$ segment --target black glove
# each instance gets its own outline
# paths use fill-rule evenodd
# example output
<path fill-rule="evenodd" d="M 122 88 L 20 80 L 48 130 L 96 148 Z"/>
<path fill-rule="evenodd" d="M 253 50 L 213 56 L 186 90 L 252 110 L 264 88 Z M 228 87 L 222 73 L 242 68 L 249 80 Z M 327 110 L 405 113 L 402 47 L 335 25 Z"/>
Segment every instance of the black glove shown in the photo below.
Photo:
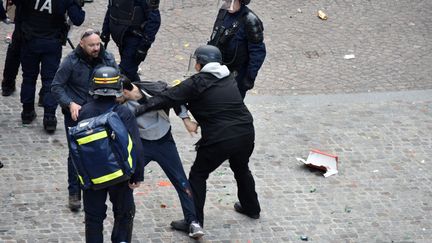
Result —
<path fill-rule="evenodd" d="M 146 103 L 141 105 L 140 105 L 135 108 L 135 117 L 137 117 L 141 115 L 147 111 L 147 105 Z"/>
<path fill-rule="evenodd" d="M 137 51 L 135 55 L 135 59 L 137 63 L 141 63 L 146 58 L 148 50 L 149 50 L 150 46 L 151 45 L 143 44 L 137 48 Z"/>
<path fill-rule="evenodd" d="M 100 36 L 100 37 L 103 43 L 104 42 L 106 46 L 110 40 L 110 34 L 109 32 L 105 32 L 103 31 Z"/>

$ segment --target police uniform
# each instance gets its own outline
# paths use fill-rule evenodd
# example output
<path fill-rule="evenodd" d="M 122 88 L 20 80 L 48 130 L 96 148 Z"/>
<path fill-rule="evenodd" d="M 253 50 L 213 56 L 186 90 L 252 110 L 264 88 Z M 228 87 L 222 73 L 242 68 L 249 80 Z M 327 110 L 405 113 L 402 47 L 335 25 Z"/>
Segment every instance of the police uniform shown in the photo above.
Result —
<path fill-rule="evenodd" d="M 18 73 L 20 64 L 21 39 L 20 22 L 20 4 L 16 5 L 15 14 L 14 24 L 15 24 L 11 43 L 9 43 L 6 55 L 3 73 L 3 78 L 1 86 L 2 88 L 2 96 L 9 96 L 15 91 L 16 87 L 16 77 Z"/>
<path fill-rule="evenodd" d="M 21 89 L 21 102 L 23 105 L 23 111 L 21 115 L 23 123 L 27 124 L 32 122 L 36 116 L 34 109 L 35 90 L 36 82 L 39 72 L 41 75 L 44 112 L 44 128 L 49 132 L 55 131 L 57 122 L 55 115 L 57 103 L 51 93 L 50 89 L 51 83 L 59 65 L 62 52 L 62 44 L 65 40 L 67 33 L 65 14 L 67 14 L 74 25 L 80 25 L 84 22 L 85 13 L 76 1 L 70 0 L 21 0 L 22 8 L 22 18 L 21 27 L 23 43 L 22 41 L 21 62 L 23 75 L 23 79 Z"/>
<path fill-rule="evenodd" d="M 256 14 L 249 9 L 243 2 L 238 12 L 230 13 L 224 9 L 220 9 L 214 25 L 212 34 L 208 44 L 213 45 L 218 47 L 222 53 L 223 61 L 234 75 L 238 85 L 238 87 L 243 98 L 245 97 L 246 91 L 253 88 L 256 77 L 264 61 L 266 55 L 266 51 L 263 34 L 263 24 Z"/>
<path fill-rule="evenodd" d="M 86 236 L 86 242 L 92 243 L 95 242 L 103 242 L 103 222 L 106 217 L 107 207 L 105 203 L 108 195 L 113 205 L 114 220 L 114 224 L 111 236 L 112 242 L 131 242 L 133 224 L 133 220 L 135 213 L 135 207 L 133 195 L 133 190 L 129 188 L 128 181 L 124 181 L 106 188 L 98 190 L 89 189 L 83 191 L 83 202 L 85 214 Z M 79 121 L 102 114 L 114 106 L 113 110 L 117 113 L 124 123 L 127 128 L 133 142 L 138 148 L 138 161 L 135 173 L 130 182 L 138 182 L 144 180 L 143 171 L 144 165 L 142 161 L 143 154 L 136 121 L 134 115 L 125 107 L 116 105 L 114 97 L 99 97 L 98 99 L 87 103 L 82 107 L 78 120 Z"/>
<path fill-rule="evenodd" d="M 159 4 L 159 0 L 110 0 L 103 24 L 101 39 L 107 44 L 110 35 L 119 48 L 121 59 L 119 66 L 122 72 L 132 81 L 139 81 L 139 77 L 137 73 L 139 64 L 144 60 L 151 45 L 154 41 L 161 23 L 160 13 L 158 8 Z"/>

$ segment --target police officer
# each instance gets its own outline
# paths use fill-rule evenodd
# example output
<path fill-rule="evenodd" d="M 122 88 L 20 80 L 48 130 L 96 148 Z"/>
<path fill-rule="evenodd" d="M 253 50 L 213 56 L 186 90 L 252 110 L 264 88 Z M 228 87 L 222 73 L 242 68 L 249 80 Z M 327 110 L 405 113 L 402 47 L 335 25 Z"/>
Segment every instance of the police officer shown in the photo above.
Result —
<path fill-rule="evenodd" d="M 112 203 L 114 218 L 114 224 L 111 236 L 112 242 L 131 242 L 133 225 L 133 220 L 135 213 L 135 207 L 133 195 L 133 189 L 137 188 L 144 179 L 144 168 L 142 148 L 137 125 L 134 115 L 129 109 L 116 103 L 116 97 L 122 96 L 122 86 L 118 70 L 112 67 L 104 66 L 95 70 L 90 91 L 93 95 L 94 100 L 87 103 L 83 106 L 78 117 L 78 121 L 100 115 L 111 109 L 118 114 L 121 119 L 128 130 L 133 143 L 138 152 L 136 168 L 135 172 L 129 181 L 124 181 L 106 188 L 98 190 L 88 189 L 83 191 L 85 218 L 85 230 L 86 242 L 91 243 L 103 242 L 103 222 L 106 217 L 106 213 L 107 207 L 105 203 L 108 193 Z M 110 82 L 100 82 L 105 79 Z"/>
<path fill-rule="evenodd" d="M 139 77 L 137 72 L 139 64 L 146 58 L 148 51 L 155 39 L 161 23 L 161 19 L 159 9 L 159 0 L 110 0 L 104 21 L 101 37 L 106 46 L 109 41 L 111 36 L 119 48 L 121 60 L 119 65 L 122 72 L 132 81 L 139 81 Z"/>
<path fill-rule="evenodd" d="M 10 96 L 16 89 L 16 77 L 18 73 L 20 64 L 21 39 L 20 22 L 20 5 L 18 4 L 15 9 L 14 25 L 15 24 L 11 42 L 9 43 L 6 55 L 3 73 L 3 79 L 1 84 L 2 90 L 2 96 Z"/>
<path fill-rule="evenodd" d="M 226 66 L 220 64 L 222 60 L 221 53 L 215 46 L 206 45 L 197 48 L 194 54 L 196 60 L 195 69 L 200 72 L 161 94 L 147 100 L 143 99 L 139 101 L 142 105 L 136 108 L 136 117 L 147 111 L 170 107 L 186 103 L 188 109 L 201 127 L 201 138 L 197 143 L 197 154 L 189 175 L 189 180 L 192 190 L 198 219 L 200 224 L 204 224 L 204 207 L 206 195 L 206 181 L 211 173 L 221 165 L 224 161 L 228 160 L 237 183 L 239 202 L 235 203 L 234 209 L 238 212 L 258 220 L 261 209 L 256 191 L 254 179 L 248 167 L 249 160 L 254 148 L 254 140 L 255 136 L 252 116 L 244 103 L 237 86 L 236 82 Z M 186 231 L 188 226 L 183 219 L 170 223 L 175 229 Z"/>
<path fill-rule="evenodd" d="M 263 24 L 256 14 L 247 7 L 251 0 L 223 0 L 222 4 L 213 27 L 213 31 L 208 44 L 218 47 L 222 51 L 223 62 L 235 76 L 240 92 L 243 98 L 245 97 L 247 90 L 252 89 L 258 72 L 262 65 L 266 55 L 266 51 L 263 34 Z"/>
<path fill-rule="evenodd" d="M 23 124 L 30 124 L 36 117 L 34 106 L 35 92 L 36 81 L 39 73 L 41 74 L 44 112 L 43 124 L 45 130 L 49 133 L 56 131 L 57 120 L 55 115 L 57 104 L 50 91 L 51 84 L 60 62 L 62 51 L 62 44 L 65 40 L 67 33 L 65 14 L 67 14 L 74 25 L 81 25 L 85 17 L 85 13 L 82 9 L 79 3 L 73 0 L 24 0 L 19 1 L 22 6 L 22 16 L 21 28 L 23 41 L 21 55 L 22 74 L 23 78 L 21 89 L 21 102 L 23 106 L 23 110 L 21 116 Z"/>
<path fill-rule="evenodd" d="M 92 29 L 89 29 L 82 33 L 80 43 L 69 55 L 64 58 L 57 71 L 53 80 L 51 90 L 56 100 L 61 107 L 64 118 L 65 132 L 70 127 L 77 125 L 78 114 L 81 108 L 88 101 L 93 99 L 89 93 L 92 75 L 95 69 L 102 66 L 111 66 L 117 68 L 114 56 L 110 53 L 105 51 L 101 45 L 100 33 Z M 69 202 L 69 207 L 71 211 L 77 211 L 81 206 L 81 194 L 77 174 L 73 166 L 71 159 L 70 151 L 69 150 L 68 161 L 68 180 Z"/>

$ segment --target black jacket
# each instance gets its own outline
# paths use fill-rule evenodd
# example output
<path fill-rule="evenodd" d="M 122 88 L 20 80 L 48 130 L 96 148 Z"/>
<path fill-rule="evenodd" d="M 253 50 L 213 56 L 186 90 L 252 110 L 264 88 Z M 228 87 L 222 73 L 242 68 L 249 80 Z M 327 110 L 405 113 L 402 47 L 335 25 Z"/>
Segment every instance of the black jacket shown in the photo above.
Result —
<path fill-rule="evenodd" d="M 176 105 L 186 104 L 188 109 L 197 121 L 201 127 L 201 138 L 197 145 L 202 146 L 209 145 L 241 136 L 254 133 L 253 119 L 251 114 L 243 102 L 235 81 L 232 75 L 220 79 L 210 73 L 200 72 L 183 81 L 178 85 L 165 91 L 161 94 L 148 99 L 138 110 L 141 112 L 147 110 L 155 110 L 163 108 L 172 107 Z"/>

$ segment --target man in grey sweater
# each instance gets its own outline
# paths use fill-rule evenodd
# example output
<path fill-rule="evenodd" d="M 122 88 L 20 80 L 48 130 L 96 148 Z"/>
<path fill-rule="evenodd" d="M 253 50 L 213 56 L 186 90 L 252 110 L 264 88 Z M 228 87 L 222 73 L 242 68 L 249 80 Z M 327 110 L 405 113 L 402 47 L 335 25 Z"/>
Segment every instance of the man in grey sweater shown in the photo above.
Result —
<path fill-rule="evenodd" d="M 201 237 L 205 234 L 198 221 L 195 211 L 195 206 L 190 186 L 182 165 L 175 143 L 171 133 L 171 125 L 169 119 L 169 110 L 155 110 L 136 117 L 144 152 L 144 165 L 146 165 L 151 161 L 156 161 L 163 170 L 177 191 L 183 211 L 185 221 L 189 227 L 189 236 L 196 239 Z M 134 112 L 136 107 L 139 105 L 138 100 L 151 97 L 150 91 L 146 89 L 145 83 L 136 82 L 132 83 L 126 78 L 123 81 L 123 96 L 126 102 L 124 103 L 130 110 Z M 186 108 L 182 106 L 178 115 L 183 121 L 188 131 L 192 132 L 196 132 L 196 128 L 197 124 L 190 119 Z"/>

